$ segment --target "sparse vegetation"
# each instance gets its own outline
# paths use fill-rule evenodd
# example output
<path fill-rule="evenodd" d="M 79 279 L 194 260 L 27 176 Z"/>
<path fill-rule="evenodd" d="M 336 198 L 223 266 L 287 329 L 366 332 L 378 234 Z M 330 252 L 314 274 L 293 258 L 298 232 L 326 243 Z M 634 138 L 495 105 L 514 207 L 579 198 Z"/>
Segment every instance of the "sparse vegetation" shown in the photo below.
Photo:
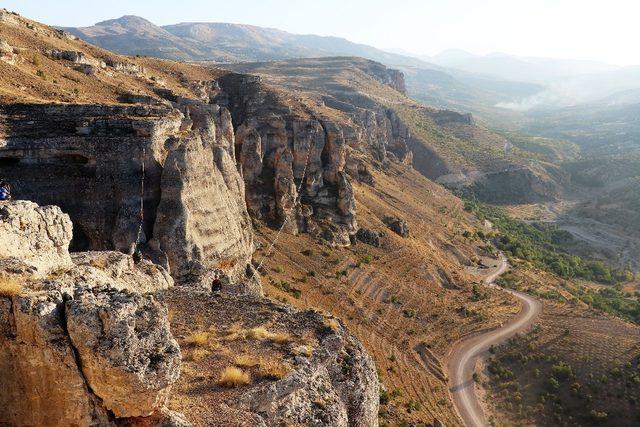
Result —
<path fill-rule="evenodd" d="M 22 291 L 23 287 L 22 283 L 13 277 L 4 275 L 0 275 L 0 297 L 11 297 L 19 295 Z"/>
<path fill-rule="evenodd" d="M 488 220 L 493 223 L 499 233 L 496 243 L 499 249 L 503 251 L 509 256 L 530 262 L 536 267 L 553 273 L 564 278 L 579 278 L 608 284 L 612 284 L 627 280 L 630 272 L 616 269 L 597 259 L 584 257 L 572 253 L 572 249 L 577 252 L 578 242 L 567 232 L 559 229 L 552 224 L 538 223 L 528 223 L 510 218 L 502 209 L 481 203 L 474 199 L 465 197 L 465 210 L 472 212 L 481 220 Z"/>
<path fill-rule="evenodd" d="M 326 318 L 324 321 L 324 325 L 330 330 L 335 333 L 339 331 L 340 327 L 339 323 L 336 319 L 332 318 Z"/>
<path fill-rule="evenodd" d="M 184 343 L 189 346 L 201 347 L 205 346 L 209 343 L 210 333 L 204 331 L 200 331 L 194 333 L 185 339 Z"/>
<path fill-rule="evenodd" d="M 261 359 L 258 368 L 258 374 L 261 378 L 274 380 L 278 380 L 284 378 L 291 370 L 290 366 L 284 363 L 275 360 L 269 359 Z"/>
<path fill-rule="evenodd" d="M 286 333 L 274 333 L 269 331 L 263 327 L 257 327 L 249 330 L 246 335 L 248 338 L 260 340 L 267 340 L 271 341 L 275 343 L 287 343 L 293 341 L 290 335 Z"/>
<path fill-rule="evenodd" d="M 224 387 L 237 387 L 243 385 L 251 384 L 251 380 L 249 374 L 238 368 L 234 366 L 228 366 L 223 370 L 217 383 Z"/>
<path fill-rule="evenodd" d="M 291 370 L 290 366 L 285 363 L 269 358 L 257 357 L 252 355 L 244 354 L 237 356 L 234 360 L 234 364 L 236 367 L 248 369 L 256 368 L 256 373 L 260 378 L 276 380 L 280 379 L 287 375 Z"/>

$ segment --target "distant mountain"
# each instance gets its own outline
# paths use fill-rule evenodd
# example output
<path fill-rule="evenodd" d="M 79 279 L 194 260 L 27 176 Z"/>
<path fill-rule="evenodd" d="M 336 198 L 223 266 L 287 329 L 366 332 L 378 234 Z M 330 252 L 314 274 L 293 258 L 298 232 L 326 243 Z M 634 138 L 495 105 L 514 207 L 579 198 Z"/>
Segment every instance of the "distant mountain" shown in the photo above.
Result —
<path fill-rule="evenodd" d="M 144 55 L 176 60 L 212 61 L 220 63 L 250 62 L 319 57 L 354 56 L 369 59 L 405 71 L 410 96 L 440 107 L 472 112 L 483 117 L 499 102 L 513 102 L 543 90 L 541 86 L 528 83 L 519 83 L 452 69 L 433 64 L 412 56 L 389 52 L 366 45 L 354 43 L 343 38 L 312 35 L 298 35 L 275 29 L 246 25 L 223 23 L 184 23 L 160 27 L 142 18 L 134 16 L 125 16 L 102 22 L 90 27 L 63 29 L 91 43 L 119 53 L 131 55 Z"/>
<path fill-rule="evenodd" d="M 134 55 L 145 55 L 177 60 L 205 60 L 219 62 L 237 62 L 275 60 L 304 57 L 347 56 L 358 56 L 387 64 L 440 68 L 431 64 L 427 64 L 416 58 L 390 53 L 370 46 L 354 43 L 340 37 L 326 37 L 314 35 L 298 35 L 275 29 L 240 24 L 218 23 L 182 23 L 160 27 L 143 18 L 135 16 L 124 16 L 120 18 L 101 22 L 89 27 L 63 29 L 89 42 L 123 54 Z"/>
<path fill-rule="evenodd" d="M 593 61 L 556 59 L 514 56 L 502 53 L 495 53 L 487 55 L 476 55 L 459 49 L 451 49 L 429 58 L 430 61 L 441 66 L 450 67 L 474 73 L 485 74 L 504 79 L 542 83 L 548 83 L 549 81 L 582 75 L 613 71 L 619 68 L 605 63 Z"/>
<path fill-rule="evenodd" d="M 124 16 L 117 19 L 104 21 L 90 27 L 76 28 L 63 28 L 67 31 L 88 42 L 115 52 L 132 55 L 144 55 L 176 60 L 184 60 L 209 57 L 209 53 L 204 50 L 202 46 L 180 38 L 144 19 L 136 16 Z"/>

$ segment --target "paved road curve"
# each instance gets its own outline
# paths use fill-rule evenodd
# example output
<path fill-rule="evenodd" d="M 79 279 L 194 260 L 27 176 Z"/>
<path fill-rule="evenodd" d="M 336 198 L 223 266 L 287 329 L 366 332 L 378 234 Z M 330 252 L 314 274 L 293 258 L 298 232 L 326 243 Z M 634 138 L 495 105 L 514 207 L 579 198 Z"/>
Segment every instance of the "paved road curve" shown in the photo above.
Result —
<path fill-rule="evenodd" d="M 472 377 L 475 370 L 476 363 L 479 357 L 485 356 L 490 346 L 494 344 L 500 344 L 517 333 L 529 327 L 541 310 L 541 303 L 528 295 L 510 290 L 502 289 L 518 298 L 522 303 L 522 310 L 506 324 L 499 328 L 476 336 L 472 336 L 457 343 L 450 355 L 448 370 L 451 386 L 450 391 L 458 413 L 467 427 L 478 427 L 488 425 L 484 418 L 482 408 L 479 403 L 475 391 L 474 382 Z M 494 281 L 508 268 L 507 259 L 501 254 L 499 267 L 484 280 L 491 287 Z"/>

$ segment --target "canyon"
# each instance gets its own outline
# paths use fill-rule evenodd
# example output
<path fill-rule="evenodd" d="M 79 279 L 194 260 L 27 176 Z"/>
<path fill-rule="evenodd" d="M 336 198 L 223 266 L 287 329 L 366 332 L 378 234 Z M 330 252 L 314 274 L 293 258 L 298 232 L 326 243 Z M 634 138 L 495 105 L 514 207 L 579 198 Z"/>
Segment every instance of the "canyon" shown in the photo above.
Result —
<path fill-rule="evenodd" d="M 543 274 L 537 238 L 544 239 L 546 255 L 584 267 L 585 261 L 563 249 L 593 253 L 547 223 L 536 221 L 537 209 L 562 210 L 578 179 L 589 181 L 605 167 L 610 175 L 603 188 L 629 193 L 635 178 L 596 162 L 581 170 L 572 144 L 496 130 L 485 123 L 486 116 L 425 105 L 413 99 L 423 65 L 357 44 L 227 24 L 199 24 L 158 27 L 138 17 L 127 17 L 80 29 L 52 28 L 3 9 L 0 13 L 0 178 L 10 181 L 13 200 L 0 202 L 0 370 L 0 425 L 129 425 L 133 426 L 280 425 L 462 425 L 465 419 L 453 404 L 448 369 L 452 344 L 501 328 L 521 311 L 516 294 L 480 283 L 493 262 L 507 263 L 494 247 L 504 250 L 513 269 L 497 282 L 537 295 L 547 311 L 550 298 L 564 298 L 566 311 L 582 310 L 587 289 L 604 285 Z M 597 202 L 575 206 L 598 220 L 614 219 L 635 234 L 633 197 L 626 199 L 624 213 L 600 190 Z M 211 42 L 232 29 L 249 46 Z M 516 220 L 477 201 L 505 205 Z M 620 239 L 625 262 L 633 259 L 633 248 Z M 430 85 L 424 96 L 438 96 L 443 87 Z M 446 93 L 465 91 L 447 79 Z M 325 42 L 346 50 L 317 47 Z"/>

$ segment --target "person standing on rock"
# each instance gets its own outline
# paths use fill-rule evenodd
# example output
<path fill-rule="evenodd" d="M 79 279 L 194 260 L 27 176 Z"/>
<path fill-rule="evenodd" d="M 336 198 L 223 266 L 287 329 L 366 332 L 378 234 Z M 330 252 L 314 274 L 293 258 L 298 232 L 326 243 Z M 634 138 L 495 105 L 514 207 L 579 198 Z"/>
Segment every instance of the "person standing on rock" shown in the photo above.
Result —
<path fill-rule="evenodd" d="M 0 180 L 0 201 L 6 201 L 11 200 L 11 188 L 10 184 L 3 180 Z"/>

